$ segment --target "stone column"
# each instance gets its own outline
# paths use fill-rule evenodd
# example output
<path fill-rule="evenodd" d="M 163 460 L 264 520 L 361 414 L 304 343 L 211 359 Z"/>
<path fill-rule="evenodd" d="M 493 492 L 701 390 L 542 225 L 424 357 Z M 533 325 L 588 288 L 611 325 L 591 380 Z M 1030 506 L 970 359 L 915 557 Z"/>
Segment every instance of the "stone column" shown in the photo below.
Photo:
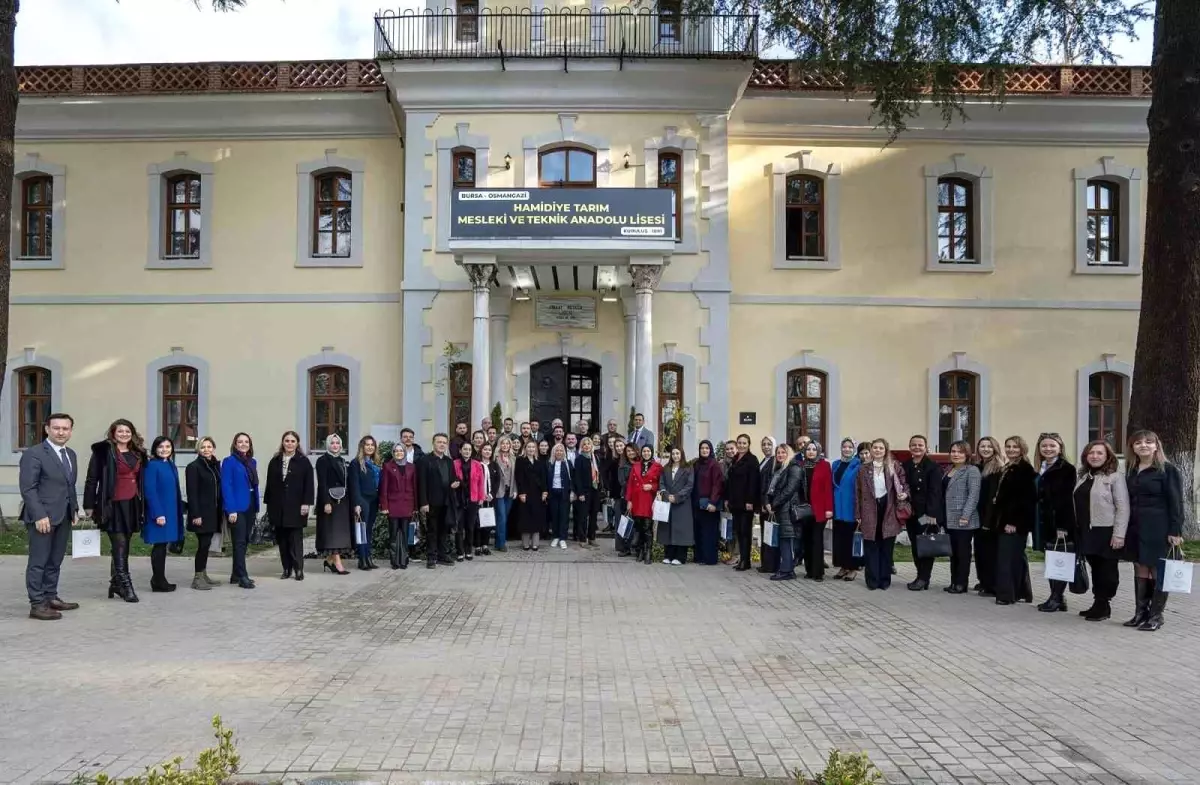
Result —
<path fill-rule="evenodd" d="M 470 428 L 475 429 L 479 421 L 490 412 L 489 391 L 489 332 L 490 286 L 496 273 L 496 265 L 491 263 L 473 263 L 464 261 L 464 267 L 472 285 L 473 305 L 472 376 L 472 407 Z"/>
<path fill-rule="evenodd" d="M 510 397 L 507 393 L 508 382 L 507 365 L 507 347 L 511 294 L 509 290 L 503 290 L 492 295 L 490 299 L 490 310 L 491 314 L 489 343 L 490 353 L 490 397 L 489 408 L 498 401 L 505 416 L 512 416 L 512 412 L 509 408 Z M 498 431 L 503 423 L 495 423 Z M 475 419 L 482 419 L 482 414 Z"/>
<path fill-rule="evenodd" d="M 624 319 L 626 343 L 625 354 L 625 384 L 624 407 L 618 414 L 618 422 L 622 432 L 626 430 L 629 417 L 629 408 L 635 405 L 635 401 L 637 397 L 636 375 L 637 367 L 637 349 L 638 345 L 636 315 L 636 308 L 634 302 L 634 295 L 630 292 L 626 292 L 621 295 L 622 310 Z"/>
<path fill-rule="evenodd" d="M 661 279 L 662 271 L 662 264 L 637 264 L 630 267 L 635 295 L 637 333 L 636 374 L 637 383 L 636 388 L 635 405 L 638 411 L 643 413 L 648 424 L 657 422 L 652 361 L 652 303 L 653 291 Z"/>

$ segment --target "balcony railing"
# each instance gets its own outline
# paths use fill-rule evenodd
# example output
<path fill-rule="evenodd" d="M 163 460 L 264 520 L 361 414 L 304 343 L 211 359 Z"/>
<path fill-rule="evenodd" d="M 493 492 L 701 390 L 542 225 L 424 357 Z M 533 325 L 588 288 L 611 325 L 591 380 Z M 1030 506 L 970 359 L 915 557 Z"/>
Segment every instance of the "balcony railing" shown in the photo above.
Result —
<path fill-rule="evenodd" d="M 643 58 L 754 59 L 758 52 L 758 16 L 751 14 L 683 14 L 663 10 L 657 11 L 624 9 L 591 11 L 588 7 L 536 10 L 476 10 L 478 6 L 463 3 L 458 10 L 387 12 L 376 16 L 376 50 L 378 59 L 576 58 Z"/>

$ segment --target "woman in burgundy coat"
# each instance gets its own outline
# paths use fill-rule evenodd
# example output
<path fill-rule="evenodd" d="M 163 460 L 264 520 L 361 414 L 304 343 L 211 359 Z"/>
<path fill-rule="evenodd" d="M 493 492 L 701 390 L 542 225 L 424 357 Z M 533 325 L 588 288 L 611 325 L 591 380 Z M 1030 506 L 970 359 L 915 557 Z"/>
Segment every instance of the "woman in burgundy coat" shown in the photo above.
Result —
<path fill-rule="evenodd" d="M 409 529 L 416 505 L 417 495 L 416 466 L 407 462 L 407 454 L 404 445 L 398 442 L 393 446 L 393 459 L 385 464 L 381 471 L 379 502 L 381 511 L 389 519 L 390 559 L 392 569 L 407 569 L 409 561 Z"/>
<path fill-rule="evenodd" d="M 829 462 L 821 458 L 821 447 L 814 442 L 810 442 L 805 445 L 803 456 L 799 461 L 805 472 L 806 480 L 803 486 L 807 493 L 806 501 L 811 505 L 813 516 L 797 522 L 801 528 L 796 537 L 802 538 L 805 578 L 823 582 L 825 569 L 824 554 L 824 532 L 829 522 L 833 520 L 833 497 L 832 470 Z"/>
<path fill-rule="evenodd" d="M 693 498 L 696 506 L 694 517 L 694 547 L 695 561 L 700 564 L 714 565 L 718 563 L 718 549 L 720 513 L 724 499 L 724 475 L 721 465 L 715 455 L 712 443 L 708 440 L 702 440 L 699 446 L 699 455 L 693 464 L 694 484 Z"/>
<path fill-rule="evenodd" d="M 908 491 L 903 470 L 892 458 L 889 446 L 885 439 L 876 439 L 871 444 L 871 460 L 863 464 L 857 477 L 857 491 L 855 499 L 856 520 L 863 534 L 867 588 L 871 590 L 889 588 L 891 582 L 895 539 L 904 526 L 897 512 L 901 502 L 908 501 Z"/>

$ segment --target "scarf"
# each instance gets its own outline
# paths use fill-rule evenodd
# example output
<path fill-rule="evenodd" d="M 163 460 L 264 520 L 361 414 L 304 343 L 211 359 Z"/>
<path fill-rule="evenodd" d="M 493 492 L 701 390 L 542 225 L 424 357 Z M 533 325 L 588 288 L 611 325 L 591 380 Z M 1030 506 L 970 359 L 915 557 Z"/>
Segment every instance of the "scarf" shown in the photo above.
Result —
<path fill-rule="evenodd" d="M 251 489 L 257 490 L 259 483 L 258 475 L 252 466 L 251 462 L 253 459 L 247 454 L 234 451 L 231 455 L 239 461 L 246 472 L 248 481 Z"/>

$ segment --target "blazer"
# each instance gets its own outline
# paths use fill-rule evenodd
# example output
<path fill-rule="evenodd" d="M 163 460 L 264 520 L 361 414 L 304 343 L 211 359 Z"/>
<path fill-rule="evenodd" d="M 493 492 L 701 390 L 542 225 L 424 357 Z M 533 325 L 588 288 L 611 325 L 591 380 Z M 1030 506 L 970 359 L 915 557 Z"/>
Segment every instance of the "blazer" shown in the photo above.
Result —
<path fill-rule="evenodd" d="M 257 479 L 257 464 L 254 458 L 249 458 L 249 469 L 234 455 L 230 455 L 221 462 L 221 478 L 222 502 L 226 515 L 248 512 L 256 513 L 260 507 L 259 490 L 256 482 L 252 482 L 251 472 L 254 476 L 253 479 Z"/>
<path fill-rule="evenodd" d="M 949 475 L 949 479 L 944 493 L 944 518 L 939 523 L 947 529 L 960 530 L 975 530 L 980 528 L 980 521 L 978 509 L 982 483 L 982 476 L 978 468 L 968 464 Z M 968 521 L 965 525 L 960 522 L 964 518 Z"/>
<path fill-rule="evenodd" d="M 290 459 L 288 472 L 285 479 L 282 472 L 282 456 L 277 454 L 271 460 L 268 466 L 266 487 L 264 497 L 271 526 L 275 528 L 289 529 L 304 528 L 307 524 L 308 516 L 300 511 L 301 506 L 312 506 L 314 502 L 314 474 L 313 467 L 308 457 L 297 452 Z"/>
<path fill-rule="evenodd" d="M 591 459 L 588 455 L 581 452 L 576 456 L 572 470 L 573 489 L 578 498 L 600 493 L 603 488 L 603 473 L 600 460 L 597 455 L 597 478 L 593 484 Z"/>
<path fill-rule="evenodd" d="M 571 461 L 565 459 L 561 461 L 563 468 L 560 475 L 561 489 L 569 494 L 573 492 L 574 482 L 574 473 Z M 543 463 L 545 474 L 545 487 L 548 492 L 554 490 L 554 470 L 555 462 L 552 460 L 548 460 Z"/>
<path fill-rule="evenodd" d="M 660 478 L 660 496 L 664 501 L 669 496 L 675 496 L 670 508 L 669 520 L 666 525 L 659 523 L 658 538 L 664 545 L 690 547 L 694 545 L 694 530 L 692 496 L 694 488 L 693 470 L 686 465 L 680 467 L 672 478 L 672 471 L 663 467 Z"/>
<path fill-rule="evenodd" d="M 631 470 L 628 479 L 625 494 L 626 499 L 629 503 L 630 513 L 633 517 L 646 518 L 652 517 L 654 499 L 658 489 L 663 466 L 652 460 L 647 468 L 642 461 L 637 461 Z M 645 483 L 652 486 L 650 491 L 644 491 L 642 487 Z"/>
<path fill-rule="evenodd" d="M 375 503 L 379 497 L 379 484 L 382 480 L 382 475 L 377 481 L 375 472 L 370 465 L 370 459 L 364 459 L 368 465 L 362 466 L 354 456 L 349 459 L 347 482 L 349 487 L 348 494 L 353 495 L 355 505 L 366 507 Z"/>
<path fill-rule="evenodd" d="M 856 485 L 856 479 L 861 466 L 861 460 L 857 455 L 847 461 L 840 459 L 833 462 L 831 472 L 831 479 L 833 487 L 834 505 L 834 519 L 845 522 L 855 521 L 854 512 Z"/>
<path fill-rule="evenodd" d="M 417 500 L 417 466 L 406 462 L 403 466 L 394 460 L 390 460 L 382 466 L 379 501 L 381 510 L 386 510 L 389 517 L 398 518 L 411 518 L 415 511 Z"/>
<path fill-rule="evenodd" d="M 428 453 L 418 465 L 418 491 L 419 505 L 433 508 L 446 507 L 451 503 L 451 491 L 450 484 L 453 480 L 454 474 L 452 465 L 453 461 L 447 454 L 438 457 L 436 453 Z M 442 475 L 443 469 L 445 473 L 444 479 Z"/>
<path fill-rule="evenodd" d="M 111 514 L 111 502 L 116 480 L 116 448 L 105 440 L 93 444 L 84 487 L 84 510 L 91 510 L 99 528 L 104 529 Z M 150 458 L 143 452 L 138 454 L 141 463 L 137 476 L 138 492 L 133 506 L 136 514 L 140 517 L 143 513 L 145 468 Z"/>
<path fill-rule="evenodd" d="M 715 458 L 710 458 L 706 461 L 696 460 L 692 466 L 695 486 L 693 494 L 698 508 L 704 499 L 719 510 L 725 494 L 724 485 L 724 477 L 721 466 Z"/>
<path fill-rule="evenodd" d="M 758 461 L 752 453 L 747 452 L 731 464 L 725 486 L 727 503 L 731 512 L 737 513 L 745 512 L 746 504 L 756 508 L 760 502 L 761 496 L 760 478 Z"/>
<path fill-rule="evenodd" d="M 220 530 L 224 514 L 221 475 L 223 466 L 214 458 L 208 461 L 199 456 L 185 468 L 185 481 L 187 501 L 187 515 L 186 528 L 200 534 L 213 534 Z M 198 525 L 193 522 L 197 519 L 201 520 Z"/>
<path fill-rule="evenodd" d="M 1038 501 L 1035 534 L 1032 545 L 1035 550 L 1052 550 L 1056 543 L 1058 530 L 1064 531 L 1067 546 L 1073 545 L 1077 537 L 1075 529 L 1073 493 L 1075 485 L 1076 471 L 1073 465 L 1061 457 L 1040 476 L 1037 482 Z"/>
<path fill-rule="evenodd" d="M 944 519 L 944 503 L 942 485 L 943 473 L 939 465 L 926 455 L 918 462 L 914 462 L 911 458 L 903 463 L 903 471 L 909 491 L 913 514 L 909 520 L 911 524 L 919 523 L 921 517 L 926 516 L 939 523 Z"/>
<path fill-rule="evenodd" d="M 541 462 L 537 460 L 531 460 L 524 456 L 517 459 L 514 471 L 514 481 L 517 496 L 527 495 L 526 503 L 531 503 L 536 499 L 537 504 L 541 505 L 541 494 L 546 492 L 544 471 L 541 470 Z"/>
<path fill-rule="evenodd" d="M 38 445 L 24 450 L 19 461 L 19 489 L 22 500 L 20 519 L 28 525 L 43 519 L 49 519 L 52 526 L 73 522 L 78 510 L 76 486 L 78 477 L 78 461 L 76 453 L 68 447 L 64 447 L 71 467 L 69 471 L 63 464 L 55 448 L 44 440 Z"/>
<path fill-rule="evenodd" d="M 816 522 L 822 526 L 833 517 L 834 509 L 834 498 L 832 480 L 832 471 L 830 463 L 825 460 L 818 460 L 812 468 L 812 478 L 805 477 L 799 492 L 803 496 L 807 487 L 807 497 L 800 500 L 806 501 L 811 505 Z M 806 471 L 802 461 L 793 461 Z"/>
<path fill-rule="evenodd" d="M 632 431 L 626 441 L 627 444 L 636 444 L 640 456 L 640 451 L 643 446 L 650 446 L 653 450 L 655 447 L 654 433 L 649 429 L 643 426 L 643 428 Z"/>
<path fill-rule="evenodd" d="M 185 514 L 177 467 L 173 461 L 154 458 L 146 465 L 144 473 L 145 503 L 145 520 L 142 530 L 143 541 L 150 544 L 173 543 L 183 539 L 184 530 L 183 525 Z M 160 517 L 165 518 L 165 525 L 159 526 L 155 521 Z"/>
<path fill-rule="evenodd" d="M 866 541 L 873 541 L 880 526 L 883 530 L 882 535 L 885 539 L 896 537 L 903 527 L 896 514 L 899 492 L 909 493 L 905 479 L 905 473 L 898 463 L 893 463 L 893 471 L 889 472 L 885 463 L 884 468 L 887 497 L 887 505 L 883 522 L 878 519 L 878 514 L 874 482 L 874 463 L 862 464 L 856 479 L 857 485 L 855 515 Z"/>
<path fill-rule="evenodd" d="M 1094 474 L 1089 497 L 1088 513 L 1089 529 L 1100 528 L 1113 528 L 1112 536 L 1122 538 L 1126 535 L 1130 514 L 1130 498 L 1127 484 L 1124 476 L 1119 470 L 1108 474 Z M 1075 488 L 1076 490 L 1087 480 L 1086 476 L 1077 478 Z M 1071 499 L 1076 502 L 1074 494 Z"/>
<path fill-rule="evenodd" d="M 1032 531 L 1037 514 L 1038 498 L 1036 471 L 1026 459 L 1010 464 L 1001 472 L 991 509 L 994 530 L 997 535 L 1004 534 L 1005 526 L 1013 526 L 1022 540 Z"/>

